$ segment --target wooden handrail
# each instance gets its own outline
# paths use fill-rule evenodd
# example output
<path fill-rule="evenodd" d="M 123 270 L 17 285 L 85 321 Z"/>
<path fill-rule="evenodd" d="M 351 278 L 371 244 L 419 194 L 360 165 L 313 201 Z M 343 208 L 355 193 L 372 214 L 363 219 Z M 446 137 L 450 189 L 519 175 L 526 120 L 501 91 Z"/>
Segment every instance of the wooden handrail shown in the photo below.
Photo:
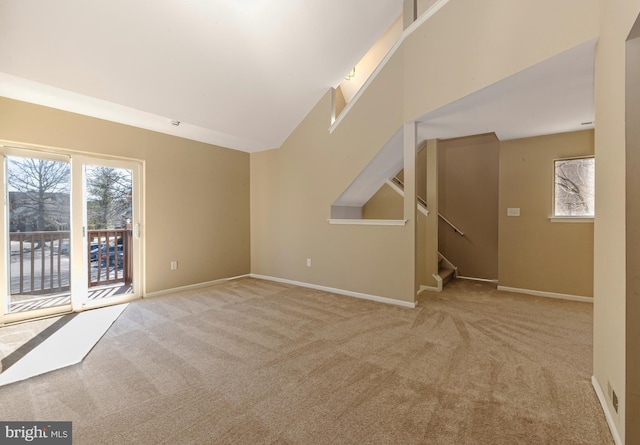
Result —
<path fill-rule="evenodd" d="M 438 216 L 445 222 L 450 226 L 452 227 L 455 232 L 462 236 L 465 236 L 463 232 L 450 221 L 440 213 L 438 213 Z"/>
<path fill-rule="evenodd" d="M 440 213 L 438 213 L 439 218 L 440 218 L 446 223 L 457 233 L 462 236 L 465 236 L 464 232 L 462 231 L 450 221 Z M 404 182 L 396 176 L 392 178 L 392 181 L 398 185 L 404 190 Z M 422 204 L 426 209 L 427 205 L 425 200 L 418 196 L 416 196 L 418 202 Z"/>
<path fill-rule="evenodd" d="M 398 185 L 404 190 L 404 182 L 396 176 L 394 176 L 391 180 Z M 426 208 L 427 208 L 427 204 L 426 200 L 425 200 L 416 194 L 416 198 L 419 203 L 421 204 Z"/>

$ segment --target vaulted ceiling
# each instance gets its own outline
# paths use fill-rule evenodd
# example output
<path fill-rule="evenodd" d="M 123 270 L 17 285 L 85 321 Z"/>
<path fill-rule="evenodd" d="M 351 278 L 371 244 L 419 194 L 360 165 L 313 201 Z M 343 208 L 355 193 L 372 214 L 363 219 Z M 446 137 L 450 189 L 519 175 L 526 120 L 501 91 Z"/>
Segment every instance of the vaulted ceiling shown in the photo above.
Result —
<path fill-rule="evenodd" d="M 341 80 L 401 13 L 402 0 L 55 0 L 0 0 L 0 95 L 250 152 L 278 147 L 330 87 L 338 85 Z M 171 120 L 180 121 L 180 126 L 171 125 Z"/>

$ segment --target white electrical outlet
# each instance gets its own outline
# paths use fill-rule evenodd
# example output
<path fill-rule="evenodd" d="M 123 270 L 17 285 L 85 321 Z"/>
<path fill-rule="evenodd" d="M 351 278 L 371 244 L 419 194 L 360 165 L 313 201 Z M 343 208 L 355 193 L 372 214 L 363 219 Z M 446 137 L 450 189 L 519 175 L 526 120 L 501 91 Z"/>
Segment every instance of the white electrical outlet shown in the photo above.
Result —
<path fill-rule="evenodd" d="M 307 267 L 311 267 L 311 259 L 309 258 L 307 258 L 306 263 Z"/>
<path fill-rule="evenodd" d="M 178 262 L 175 260 L 170 262 L 170 266 L 171 270 L 177 270 L 178 266 Z"/>

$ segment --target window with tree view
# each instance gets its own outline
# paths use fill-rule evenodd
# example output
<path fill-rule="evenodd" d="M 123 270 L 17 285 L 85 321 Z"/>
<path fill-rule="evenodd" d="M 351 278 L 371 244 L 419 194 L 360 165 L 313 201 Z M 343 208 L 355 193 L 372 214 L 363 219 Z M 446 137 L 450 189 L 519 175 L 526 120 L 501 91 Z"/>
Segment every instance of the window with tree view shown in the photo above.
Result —
<path fill-rule="evenodd" d="M 85 170 L 87 185 L 87 223 L 89 230 L 116 229 L 124 229 L 131 223 L 132 213 L 132 170 L 100 166 L 86 165 Z"/>
<path fill-rule="evenodd" d="M 555 183 L 554 206 L 554 216 L 559 217 L 594 217 L 595 189 L 595 160 L 592 156 L 586 158 L 582 158 L 558 160 L 555 161 Z"/>

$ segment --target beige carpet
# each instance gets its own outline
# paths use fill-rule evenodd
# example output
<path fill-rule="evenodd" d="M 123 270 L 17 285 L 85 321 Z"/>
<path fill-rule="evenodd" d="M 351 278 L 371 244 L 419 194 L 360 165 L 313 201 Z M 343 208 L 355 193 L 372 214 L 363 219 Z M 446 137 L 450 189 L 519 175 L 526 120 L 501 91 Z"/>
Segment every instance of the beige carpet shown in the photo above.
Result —
<path fill-rule="evenodd" d="M 424 294 L 417 309 L 407 309 L 265 281 L 243 279 L 216 286 L 132 303 L 82 363 L 0 389 L 0 420 L 73 420 L 74 444 L 509 444 L 608 444 L 613 443 L 591 383 L 592 305 L 502 293 L 486 285 L 455 281 L 441 294 Z"/>

